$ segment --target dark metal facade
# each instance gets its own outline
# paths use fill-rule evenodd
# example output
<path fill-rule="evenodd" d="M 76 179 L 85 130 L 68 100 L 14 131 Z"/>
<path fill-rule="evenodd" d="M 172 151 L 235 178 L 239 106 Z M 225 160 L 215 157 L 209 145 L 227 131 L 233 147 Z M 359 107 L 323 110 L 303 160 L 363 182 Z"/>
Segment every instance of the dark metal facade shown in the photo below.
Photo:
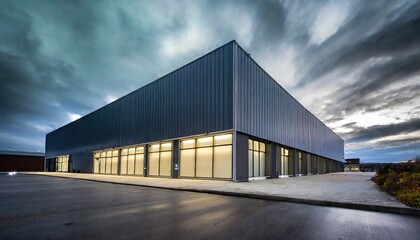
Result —
<path fill-rule="evenodd" d="M 167 75 L 59 129 L 46 135 L 46 158 L 62 155 L 71 155 L 71 169 L 86 172 L 92 171 L 92 151 L 103 149 L 176 138 L 192 135 L 233 129 L 233 111 L 232 50 L 233 44 L 227 44 Z"/>
<path fill-rule="evenodd" d="M 258 65 L 240 46 L 235 43 L 233 48 L 234 62 L 234 80 L 235 130 L 260 138 L 275 142 L 279 144 L 294 148 L 339 161 L 343 161 L 344 151 L 344 143 L 342 139 L 305 108 L 285 90 Z"/>
<path fill-rule="evenodd" d="M 293 98 L 262 69 L 233 41 L 149 84 L 79 119 L 46 135 L 46 159 L 62 155 L 70 155 L 70 171 L 93 172 L 92 151 L 184 137 L 188 136 L 235 129 L 239 132 L 332 159 L 342 161 L 343 155 L 343 140 L 327 127 Z M 232 161 L 239 163 L 238 158 Z"/>

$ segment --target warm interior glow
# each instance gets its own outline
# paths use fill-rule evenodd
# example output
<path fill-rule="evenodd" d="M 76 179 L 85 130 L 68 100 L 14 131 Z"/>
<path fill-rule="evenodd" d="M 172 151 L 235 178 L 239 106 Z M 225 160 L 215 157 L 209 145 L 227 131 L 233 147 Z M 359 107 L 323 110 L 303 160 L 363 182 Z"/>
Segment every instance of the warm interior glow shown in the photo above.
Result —
<path fill-rule="evenodd" d="M 135 152 L 135 148 L 129 148 L 128 153 L 130 154 L 134 154 Z"/>
<path fill-rule="evenodd" d="M 253 149 L 256 151 L 260 150 L 259 149 L 259 142 L 258 141 L 254 141 L 254 145 Z"/>
<path fill-rule="evenodd" d="M 228 134 L 224 135 L 218 135 L 214 137 L 215 142 L 215 146 L 216 145 L 231 144 L 232 142 L 232 134 Z"/>
<path fill-rule="evenodd" d="M 137 154 L 142 153 L 144 153 L 144 147 L 142 146 L 143 147 L 138 147 L 136 148 L 136 152 Z"/>
<path fill-rule="evenodd" d="M 167 151 L 172 149 L 172 143 L 168 142 L 170 143 L 162 143 L 161 146 L 161 151 Z"/>
<path fill-rule="evenodd" d="M 212 165 L 213 151 L 213 147 L 208 147 L 206 148 L 197 148 L 196 157 L 196 176 L 199 177 L 212 177 Z"/>
<path fill-rule="evenodd" d="M 195 175 L 195 149 L 188 149 L 184 150 L 181 150 L 180 159 L 180 176 L 183 177 L 194 177 Z"/>
<path fill-rule="evenodd" d="M 261 152 L 265 152 L 265 143 L 260 142 L 260 150 Z"/>
<path fill-rule="evenodd" d="M 213 165 L 214 171 L 214 177 L 219 178 L 231 178 L 232 176 L 232 146 L 221 146 L 217 147 L 214 147 L 214 167 Z"/>
<path fill-rule="evenodd" d="M 128 153 L 128 149 L 122 149 L 121 154 L 122 155 L 127 155 Z"/>
<path fill-rule="evenodd" d="M 181 143 L 181 148 L 191 148 L 195 147 L 195 139 L 189 139 L 187 140 L 182 140 Z"/>
<path fill-rule="evenodd" d="M 213 145 L 213 137 L 206 137 L 202 138 L 198 138 L 197 141 L 197 145 L 198 147 L 209 146 Z"/>
<path fill-rule="evenodd" d="M 149 148 L 150 152 L 156 152 L 160 150 L 160 144 L 153 144 L 152 146 L 151 144 Z"/>

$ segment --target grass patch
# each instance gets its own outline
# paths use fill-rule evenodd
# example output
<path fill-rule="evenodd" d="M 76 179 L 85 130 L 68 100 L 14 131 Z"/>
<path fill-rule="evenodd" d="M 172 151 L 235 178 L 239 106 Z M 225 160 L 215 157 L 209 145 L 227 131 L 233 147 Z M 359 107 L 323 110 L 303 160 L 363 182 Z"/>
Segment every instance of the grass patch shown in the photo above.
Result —
<path fill-rule="evenodd" d="M 406 165 L 386 165 L 383 169 L 379 170 L 376 174 L 372 179 L 382 190 L 397 198 L 398 200 L 407 205 L 413 207 L 420 208 L 420 163 L 410 163 Z"/>

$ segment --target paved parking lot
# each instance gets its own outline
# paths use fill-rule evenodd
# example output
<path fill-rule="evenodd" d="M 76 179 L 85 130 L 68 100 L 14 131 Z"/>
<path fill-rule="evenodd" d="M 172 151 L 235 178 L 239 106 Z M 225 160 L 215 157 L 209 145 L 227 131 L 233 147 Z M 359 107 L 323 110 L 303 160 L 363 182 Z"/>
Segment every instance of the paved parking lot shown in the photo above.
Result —
<path fill-rule="evenodd" d="M 226 192 L 264 195 L 323 201 L 329 201 L 343 203 L 351 203 L 382 206 L 405 208 L 406 206 L 393 197 L 379 190 L 376 186 L 374 182 L 370 180 L 374 173 L 341 173 L 314 175 L 307 176 L 276 179 L 256 180 L 248 182 L 237 183 L 229 181 L 200 180 L 155 178 L 147 177 L 115 176 L 109 175 L 87 174 L 61 173 L 55 172 L 39 172 L 34 174 L 57 176 L 104 181 L 108 182 L 123 183 L 146 186 L 150 186 L 181 189 L 208 190 Z"/>
<path fill-rule="evenodd" d="M 260 200 L 181 191 L 159 189 L 94 182 L 81 180 L 19 174 L 14 176 L 0 175 L 0 239 L 170 239 L 295 239 L 420 239 L 420 218 L 412 216 L 328 207 Z"/>

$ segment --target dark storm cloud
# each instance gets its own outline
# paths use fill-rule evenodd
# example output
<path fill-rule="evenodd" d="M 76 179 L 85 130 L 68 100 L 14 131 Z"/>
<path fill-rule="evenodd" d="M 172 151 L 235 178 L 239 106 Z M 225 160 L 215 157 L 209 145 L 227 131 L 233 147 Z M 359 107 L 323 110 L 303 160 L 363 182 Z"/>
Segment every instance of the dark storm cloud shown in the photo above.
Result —
<path fill-rule="evenodd" d="M 386 63 L 374 66 L 365 72 L 361 78 L 360 81 L 349 86 L 345 86 L 338 91 L 343 92 L 347 91 L 349 92 L 341 97 L 343 99 L 348 99 L 352 97 L 356 99 L 387 86 L 391 83 L 395 83 L 399 81 L 403 81 L 410 77 L 420 73 L 420 52 L 415 54 L 406 56 L 404 58 L 387 61 Z"/>
<path fill-rule="evenodd" d="M 277 44 L 284 37 L 285 31 L 286 11 L 282 3 L 278 1 L 269 0 L 267 1 L 249 1 L 248 4 L 249 8 L 251 8 L 251 13 L 254 9 L 254 16 L 256 20 L 257 19 L 252 44 L 258 46 L 265 47 Z"/>
<path fill-rule="evenodd" d="M 420 85 L 416 85 L 403 87 L 392 90 L 386 91 L 383 93 L 377 94 L 373 96 L 369 96 L 370 93 L 375 91 L 377 89 L 372 88 L 371 92 L 367 92 L 363 93 L 368 87 L 362 83 L 359 83 L 359 86 L 356 86 L 357 90 L 350 91 L 352 90 L 347 91 L 347 95 L 345 90 L 342 91 L 344 97 L 339 97 L 335 102 L 327 105 L 326 104 L 325 111 L 328 112 L 323 114 L 330 114 L 335 113 L 336 115 L 340 115 L 344 116 L 353 113 L 357 111 L 366 112 L 373 112 L 388 109 L 398 108 L 400 106 L 405 103 L 409 103 L 416 99 L 420 96 Z M 385 77 L 384 82 L 387 78 Z M 340 114 L 340 110 L 342 111 Z"/>
<path fill-rule="evenodd" d="M 420 91 L 418 85 L 401 87 L 396 90 L 382 90 L 393 84 L 404 81 L 420 73 L 420 4 L 407 1 L 399 7 L 395 7 L 396 2 L 388 1 L 386 2 L 371 2 L 370 7 L 362 6 L 358 7 L 359 11 L 355 13 L 347 23 L 332 37 L 319 46 L 310 49 L 310 53 L 323 60 L 317 61 L 308 61 L 315 64 L 310 67 L 307 73 L 303 78 L 300 85 L 305 84 L 310 81 L 337 69 L 346 68 L 348 73 L 360 66 L 364 62 L 365 66 L 371 64 L 371 67 L 364 70 L 355 82 L 343 86 L 336 91 L 331 93 L 330 98 L 335 100 L 325 105 L 319 115 L 325 118 L 328 123 L 356 112 L 373 112 L 385 109 L 397 108 L 403 104 L 412 102 L 418 98 Z M 371 26 L 375 23 L 380 27 L 376 29 L 368 29 L 373 33 L 366 36 L 362 34 L 366 30 L 366 26 Z M 347 44 L 339 44 L 346 40 Z M 365 63 L 372 59 L 373 63 Z M 382 93 L 377 94 L 381 89 Z M 376 58 L 380 62 L 375 62 Z M 376 93 L 373 97 L 371 93 Z"/>
<path fill-rule="evenodd" d="M 410 144 L 420 143 L 420 137 L 410 137 L 408 138 L 391 140 L 387 140 L 379 141 L 377 143 L 378 146 L 386 147 L 393 146 L 400 146 Z"/>
<path fill-rule="evenodd" d="M 420 118 L 415 118 L 408 121 L 400 123 L 385 125 L 376 125 L 365 128 L 355 126 L 354 123 L 348 125 L 353 128 L 353 131 L 349 133 L 343 134 L 341 135 L 349 142 L 368 141 L 383 137 L 395 135 L 411 133 L 420 130 Z"/>
<path fill-rule="evenodd" d="M 355 12 L 350 21 L 338 31 L 335 35 L 318 47 L 311 48 L 307 55 L 314 55 L 319 61 L 310 61 L 312 65 L 305 77 L 301 80 L 300 86 L 335 69 L 345 67 L 352 67 L 352 65 L 360 63 L 374 57 L 385 57 L 389 56 L 406 58 L 404 57 L 414 52 L 419 53 L 420 39 L 420 3 L 414 4 L 409 2 L 385 15 L 379 15 L 386 12 L 386 8 L 393 7 L 396 3 L 392 1 L 378 2 L 369 3 L 376 6 L 371 8 L 361 5 L 360 12 Z M 366 32 L 366 27 L 374 24 L 379 25 L 379 29 L 371 29 L 373 33 L 366 36 L 360 34 L 361 30 Z M 347 41 L 344 45 L 342 41 Z"/>
<path fill-rule="evenodd" d="M 90 100 L 91 92 L 83 87 L 82 81 L 75 73 L 74 67 L 59 59 L 52 58 L 43 54 L 40 50 L 43 46 L 38 36 L 33 33 L 33 20 L 27 12 L 5 3 L 0 10 L 0 40 L 1 44 L 0 51 L 0 81 L 2 85 L 2 90 L 0 96 L 0 124 L 1 128 L 0 141 L 2 148 L 14 148 L 23 149 L 30 145 L 35 146 L 32 150 L 42 150 L 43 140 L 38 140 L 43 138 L 46 132 L 57 128 L 61 122 L 65 122 L 69 120 L 65 114 L 66 110 L 74 113 L 85 112 L 91 109 Z M 15 138 L 23 147 L 16 147 L 13 142 Z M 73 92 L 68 91 L 71 84 Z"/>
<path fill-rule="evenodd" d="M 342 83 L 339 88 L 322 97 L 314 96 L 311 103 L 319 103 L 324 108 L 315 108 L 318 117 L 330 125 L 344 120 L 353 112 L 363 112 L 397 111 L 401 106 L 413 105 L 407 113 L 412 117 L 406 123 L 360 128 L 357 121 L 340 126 L 355 131 L 341 135 L 351 142 L 361 142 L 386 136 L 414 131 L 420 111 L 418 104 L 420 85 L 411 79 L 419 75 L 420 63 L 420 4 L 416 1 L 273 1 L 147 1 L 0 1 L 0 79 L 2 86 L 0 94 L 0 148 L 9 148 L 19 150 L 42 150 L 46 133 L 69 122 L 72 116 L 84 115 L 104 105 L 114 98 L 120 97 L 181 66 L 218 46 L 235 39 L 258 60 L 273 59 L 274 70 L 279 67 L 275 61 L 286 57 L 284 53 L 291 49 L 294 54 L 290 59 L 297 72 L 288 91 L 294 92 L 293 86 L 304 86 L 323 81 L 322 78 L 335 71 L 339 71 L 343 75 L 359 72 L 356 80 Z M 329 11 L 320 11 L 330 4 L 340 6 L 346 16 L 343 22 L 334 33 L 319 44 L 313 42 L 314 24 L 320 15 L 328 15 Z M 416 137 L 412 136 L 401 152 L 415 146 Z M 393 146 L 399 143 L 382 141 L 379 147 Z M 282 84 L 282 71 L 279 76 L 273 76 Z"/>

